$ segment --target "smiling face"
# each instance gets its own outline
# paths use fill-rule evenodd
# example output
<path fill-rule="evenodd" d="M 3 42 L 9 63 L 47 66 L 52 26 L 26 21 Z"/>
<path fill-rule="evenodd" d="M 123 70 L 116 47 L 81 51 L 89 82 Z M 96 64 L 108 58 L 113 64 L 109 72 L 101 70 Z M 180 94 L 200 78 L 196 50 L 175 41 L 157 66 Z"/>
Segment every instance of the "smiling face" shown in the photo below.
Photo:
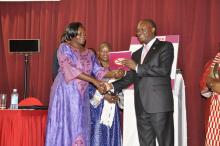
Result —
<path fill-rule="evenodd" d="M 108 62 L 109 60 L 109 55 L 110 49 L 106 46 L 102 47 L 99 49 L 99 57 L 100 61 Z"/>
<path fill-rule="evenodd" d="M 74 41 L 82 46 L 84 46 L 86 42 L 86 35 L 85 28 L 83 27 L 79 27 L 78 30 L 77 36 L 73 38 Z"/>
<path fill-rule="evenodd" d="M 109 54 L 112 49 L 110 44 L 107 42 L 102 42 L 99 46 L 98 50 L 97 51 L 98 58 L 102 66 L 107 67 L 108 67 L 109 63 Z"/>
<path fill-rule="evenodd" d="M 141 22 L 140 20 L 137 26 L 136 35 L 140 43 L 143 44 L 145 43 L 146 44 L 152 39 L 155 37 L 155 33 L 156 29 L 151 23 L 145 20 L 141 20 Z"/>

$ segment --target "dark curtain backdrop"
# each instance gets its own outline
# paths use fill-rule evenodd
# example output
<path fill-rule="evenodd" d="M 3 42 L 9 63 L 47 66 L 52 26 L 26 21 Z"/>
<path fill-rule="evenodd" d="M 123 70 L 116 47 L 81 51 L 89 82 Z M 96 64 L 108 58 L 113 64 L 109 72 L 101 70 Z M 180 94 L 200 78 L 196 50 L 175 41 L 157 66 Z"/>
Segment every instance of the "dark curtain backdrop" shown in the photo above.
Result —
<path fill-rule="evenodd" d="M 87 47 L 93 48 L 97 48 L 98 44 L 103 41 L 107 41 L 111 43 L 114 51 L 119 50 L 128 50 L 131 36 L 135 35 L 137 21 L 144 18 L 151 18 L 156 21 L 158 28 L 158 35 L 180 34 L 180 43 L 178 63 L 178 67 L 182 70 L 186 86 L 186 103 L 188 123 L 188 146 L 202 146 L 204 141 L 204 125 L 207 101 L 200 96 L 199 89 L 199 79 L 205 62 L 216 54 L 218 50 L 218 45 L 220 41 L 220 0 L 124 0 L 61 0 L 61 2 L 0 2 L 0 85 L 0 92 L 4 92 L 8 94 L 8 99 L 13 88 L 18 88 L 20 101 L 23 97 L 24 61 L 24 56 L 17 54 L 10 54 L 8 51 L 8 39 L 27 38 L 39 38 L 41 42 L 41 52 L 30 56 L 29 91 L 29 95 L 39 98 L 44 104 L 48 104 L 50 88 L 52 83 L 52 69 L 53 55 L 56 48 L 58 48 L 60 37 L 66 25 L 73 21 L 80 21 L 86 26 L 87 32 Z"/>

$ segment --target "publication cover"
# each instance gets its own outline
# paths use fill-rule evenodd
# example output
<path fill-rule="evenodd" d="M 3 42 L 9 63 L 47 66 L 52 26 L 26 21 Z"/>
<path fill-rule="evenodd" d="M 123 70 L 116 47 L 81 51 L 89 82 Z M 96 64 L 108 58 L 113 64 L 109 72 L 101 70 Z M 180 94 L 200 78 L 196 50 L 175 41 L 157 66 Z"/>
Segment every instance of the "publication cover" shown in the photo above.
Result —
<path fill-rule="evenodd" d="M 110 52 L 109 55 L 109 66 L 111 70 L 121 69 L 127 71 L 130 69 L 127 67 L 122 65 L 121 62 L 123 59 L 131 59 L 131 51 L 117 51 L 115 52 Z"/>

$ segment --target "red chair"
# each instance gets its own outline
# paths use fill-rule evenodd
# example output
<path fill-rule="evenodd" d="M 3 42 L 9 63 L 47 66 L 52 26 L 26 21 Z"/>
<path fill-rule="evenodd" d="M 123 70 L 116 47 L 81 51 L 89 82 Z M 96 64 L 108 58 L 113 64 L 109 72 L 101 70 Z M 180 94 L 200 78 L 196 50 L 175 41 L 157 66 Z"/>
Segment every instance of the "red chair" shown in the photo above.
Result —
<path fill-rule="evenodd" d="M 42 102 L 38 99 L 33 97 L 29 97 L 27 98 L 26 98 L 19 102 L 19 106 L 31 106 L 35 105 L 39 106 L 43 106 Z"/>

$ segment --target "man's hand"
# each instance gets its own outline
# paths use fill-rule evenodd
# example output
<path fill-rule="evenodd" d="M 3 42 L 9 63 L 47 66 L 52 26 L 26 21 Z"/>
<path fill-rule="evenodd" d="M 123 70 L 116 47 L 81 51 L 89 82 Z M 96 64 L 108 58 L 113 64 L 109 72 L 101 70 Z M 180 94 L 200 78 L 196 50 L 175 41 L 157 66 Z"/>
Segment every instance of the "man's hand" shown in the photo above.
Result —
<path fill-rule="evenodd" d="M 134 70 L 135 70 L 136 66 L 137 66 L 136 62 L 131 59 L 125 59 L 121 61 L 122 65 L 126 66 L 131 69 Z"/>
<path fill-rule="evenodd" d="M 119 97 L 118 96 L 114 96 L 107 94 L 105 94 L 104 97 L 104 99 L 108 101 L 110 103 L 116 103 L 118 101 Z"/>

